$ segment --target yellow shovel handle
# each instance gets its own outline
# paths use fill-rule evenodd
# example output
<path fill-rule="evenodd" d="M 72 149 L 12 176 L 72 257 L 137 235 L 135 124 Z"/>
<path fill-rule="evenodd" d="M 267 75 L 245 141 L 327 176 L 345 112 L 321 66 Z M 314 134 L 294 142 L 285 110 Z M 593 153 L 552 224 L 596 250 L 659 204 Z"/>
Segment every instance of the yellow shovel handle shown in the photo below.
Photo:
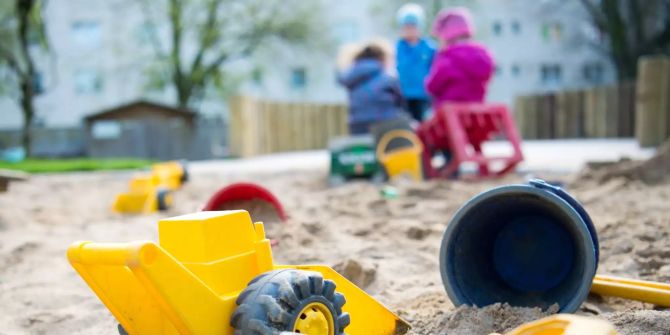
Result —
<path fill-rule="evenodd" d="M 397 130 L 392 130 L 384 134 L 380 140 L 377 146 L 376 151 L 377 156 L 380 161 L 386 157 L 386 149 L 392 140 L 398 138 L 403 138 L 409 141 L 418 153 L 420 153 L 423 151 L 423 147 L 422 143 L 416 134 L 408 130 L 400 129 L 395 129 Z"/>
<path fill-rule="evenodd" d="M 622 278 L 609 276 L 596 275 L 590 292 L 605 296 L 611 296 L 634 300 L 653 304 L 666 307 L 670 307 L 670 284 L 655 282 Z"/>

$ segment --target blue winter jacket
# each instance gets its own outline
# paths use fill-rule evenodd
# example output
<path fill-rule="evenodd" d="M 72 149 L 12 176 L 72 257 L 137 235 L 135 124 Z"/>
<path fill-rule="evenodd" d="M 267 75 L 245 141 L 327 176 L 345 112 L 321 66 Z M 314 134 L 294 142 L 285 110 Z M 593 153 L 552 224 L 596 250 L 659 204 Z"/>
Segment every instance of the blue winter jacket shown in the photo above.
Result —
<path fill-rule="evenodd" d="M 406 99 L 428 99 L 428 95 L 424 86 L 424 80 L 430 70 L 435 53 L 435 48 L 430 40 L 421 38 L 416 45 L 410 45 L 405 39 L 400 39 L 396 46 L 396 64 L 402 92 Z"/>
<path fill-rule="evenodd" d="M 397 117 L 401 110 L 403 103 L 402 95 L 400 89 L 397 79 L 391 76 L 384 71 L 383 65 L 380 61 L 371 59 L 365 59 L 357 61 L 347 72 L 338 75 L 338 82 L 347 88 L 349 94 L 350 114 L 349 120 L 350 124 L 357 123 L 367 123 L 381 121 L 391 119 Z"/>

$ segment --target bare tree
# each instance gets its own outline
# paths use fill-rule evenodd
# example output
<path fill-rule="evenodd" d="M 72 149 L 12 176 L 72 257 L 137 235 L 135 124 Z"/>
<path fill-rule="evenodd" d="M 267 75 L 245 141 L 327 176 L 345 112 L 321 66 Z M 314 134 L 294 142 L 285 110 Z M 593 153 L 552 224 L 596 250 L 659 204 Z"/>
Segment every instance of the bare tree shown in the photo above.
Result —
<path fill-rule="evenodd" d="M 145 13 L 145 22 L 153 34 L 152 43 L 156 52 L 156 61 L 150 72 L 152 88 L 172 87 L 176 91 L 178 106 L 183 107 L 192 107 L 202 100 L 209 87 L 222 88 L 229 78 L 224 71 L 225 65 L 236 60 L 246 58 L 263 45 L 272 42 L 280 46 L 288 44 L 306 42 L 314 35 L 319 33 L 319 1 L 283 0 L 169 0 L 165 1 L 139 0 Z M 170 43 L 166 46 L 162 44 L 161 32 Z"/>
<path fill-rule="evenodd" d="M 3 1 L 0 5 L 0 68 L 6 77 L 0 85 L 4 85 L 2 93 L 17 97 L 23 114 L 23 124 L 21 140 L 24 149 L 28 156 L 31 152 L 31 130 L 35 114 L 34 104 L 36 77 L 36 70 L 33 52 L 35 44 L 43 51 L 48 51 L 48 45 L 42 15 L 42 10 L 45 5 L 45 0 L 15 0 L 13 1 Z"/>
<path fill-rule="evenodd" d="M 637 61 L 639 57 L 652 54 L 670 54 L 670 0 L 580 0 L 586 10 L 593 25 L 605 41 L 599 47 L 604 46 L 604 50 L 609 56 L 617 69 L 619 79 L 631 79 L 636 77 L 637 71 Z"/>

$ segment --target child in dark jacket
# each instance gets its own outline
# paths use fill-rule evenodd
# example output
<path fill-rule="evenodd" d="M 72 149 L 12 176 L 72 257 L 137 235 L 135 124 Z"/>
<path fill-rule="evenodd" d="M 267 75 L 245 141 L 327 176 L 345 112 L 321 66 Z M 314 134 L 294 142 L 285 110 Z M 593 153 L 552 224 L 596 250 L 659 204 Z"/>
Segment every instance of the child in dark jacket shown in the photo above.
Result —
<path fill-rule="evenodd" d="M 426 88 L 433 98 L 434 108 L 439 108 L 444 102 L 484 102 L 488 83 L 494 71 L 494 61 L 488 50 L 482 45 L 470 40 L 474 33 L 471 17 L 469 11 L 463 7 L 440 11 L 434 23 L 433 34 L 441 41 L 441 48 L 435 57 L 429 74 L 426 80 Z"/>
<path fill-rule="evenodd" d="M 353 66 L 347 71 L 338 75 L 338 82 L 347 88 L 349 96 L 349 130 L 352 135 L 369 133 L 370 126 L 374 123 L 396 118 L 400 115 L 403 104 L 403 100 L 398 81 L 385 71 L 386 55 L 380 46 L 368 45 L 356 55 Z"/>

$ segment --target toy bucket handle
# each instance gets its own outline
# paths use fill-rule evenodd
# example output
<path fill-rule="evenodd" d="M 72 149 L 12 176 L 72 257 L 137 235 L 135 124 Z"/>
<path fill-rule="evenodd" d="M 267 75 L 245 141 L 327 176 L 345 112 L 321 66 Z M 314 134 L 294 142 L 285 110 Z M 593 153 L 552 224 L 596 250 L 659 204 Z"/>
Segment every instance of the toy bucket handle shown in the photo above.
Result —
<path fill-rule="evenodd" d="M 423 145 L 422 143 L 416 134 L 410 131 L 402 129 L 396 129 L 388 132 L 383 135 L 378 144 L 376 150 L 376 154 L 379 160 L 383 160 L 386 156 L 386 149 L 392 140 L 398 138 L 403 138 L 409 141 L 412 145 L 415 150 L 419 153 L 423 150 Z"/>

